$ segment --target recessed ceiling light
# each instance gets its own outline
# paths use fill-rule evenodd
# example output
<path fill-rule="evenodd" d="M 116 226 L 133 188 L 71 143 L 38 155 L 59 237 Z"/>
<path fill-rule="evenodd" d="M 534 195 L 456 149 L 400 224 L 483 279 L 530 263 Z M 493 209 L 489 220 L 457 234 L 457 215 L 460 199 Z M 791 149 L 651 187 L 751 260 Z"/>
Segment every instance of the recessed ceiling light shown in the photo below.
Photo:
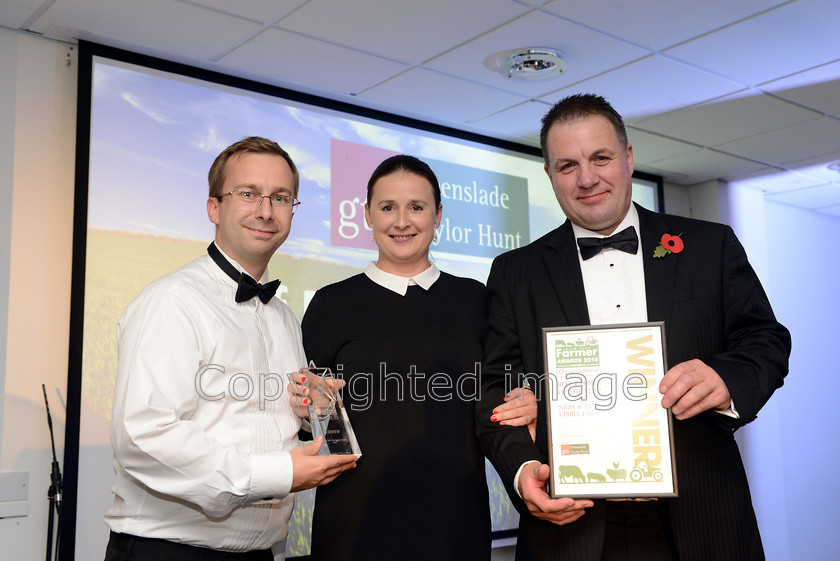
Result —
<path fill-rule="evenodd" d="M 506 51 L 493 54 L 484 61 L 485 66 L 491 70 L 497 71 L 507 78 L 526 81 L 544 80 L 560 75 L 568 68 L 562 52 L 556 49 L 540 47 L 533 47 Z"/>

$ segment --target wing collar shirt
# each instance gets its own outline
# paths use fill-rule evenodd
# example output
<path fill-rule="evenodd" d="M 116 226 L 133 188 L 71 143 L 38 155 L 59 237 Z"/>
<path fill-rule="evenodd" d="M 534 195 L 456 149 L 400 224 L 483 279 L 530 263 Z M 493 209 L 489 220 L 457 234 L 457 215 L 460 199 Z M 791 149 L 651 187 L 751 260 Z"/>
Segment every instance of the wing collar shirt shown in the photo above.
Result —
<path fill-rule="evenodd" d="M 641 243 L 636 253 L 632 254 L 612 248 L 605 249 L 590 259 L 583 260 L 578 247 L 578 254 L 583 280 L 590 323 L 594 325 L 647 322 L 647 311 Z M 620 232 L 629 227 L 633 227 L 638 235 L 639 231 L 639 218 L 635 207 L 632 203 L 628 212 L 613 233 Z M 584 237 L 607 237 L 572 224 L 575 240 Z"/>
<path fill-rule="evenodd" d="M 276 296 L 264 305 L 257 297 L 243 303 L 235 303 L 236 284 L 206 254 L 146 287 L 127 308 L 118 325 L 118 361 L 111 431 L 115 471 L 114 504 L 104 518 L 112 531 L 180 542 L 227 551 L 248 551 L 268 548 L 285 538 L 293 501 L 291 449 L 298 445 L 299 418 L 294 414 L 286 394 L 287 374 L 306 365 L 299 323 L 289 308 Z M 240 272 L 242 267 L 228 258 Z"/>
<path fill-rule="evenodd" d="M 428 268 L 422 272 L 412 277 L 404 277 L 385 272 L 378 268 L 373 261 L 367 267 L 364 272 L 367 277 L 375 283 L 385 288 L 403 296 L 407 293 L 408 287 L 416 285 L 427 291 L 440 276 L 440 270 L 432 263 Z"/>

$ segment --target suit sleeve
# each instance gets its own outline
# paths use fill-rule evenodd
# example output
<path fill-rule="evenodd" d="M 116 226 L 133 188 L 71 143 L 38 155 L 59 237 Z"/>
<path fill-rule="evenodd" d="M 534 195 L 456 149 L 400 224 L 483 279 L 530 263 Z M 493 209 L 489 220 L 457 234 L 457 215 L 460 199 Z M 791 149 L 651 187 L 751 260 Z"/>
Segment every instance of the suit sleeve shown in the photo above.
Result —
<path fill-rule="evenodd" d="M 722 305 L 725 351 L 705 361 L 724 379 L 740 417 L 733 428 L 737 428 L 755 419 L 759 411 L 777 388 L 781 387 L 788 370 L 788 360 L 791 348 L 791 338 L 788 330 L 776 320 L 766 294 L 758 278 L 748 261 L 746 253 L 731 228 L 727 226 L 723 237 L 722 260 Z"/>
<path fill-rule="evenodd" d="M 488 280 L 488 331 L 485 346 L 485 356 L 481 390 L 481 398 L 476 407 L 476 424 L 479 441 L 484 453 L 499 473 L 512 499 L 516 502 L 518 495 L 513 487 L 513 480 L 518 469 L 525 461 L 536 460 L 542 461 L 539 452 L 526 427 L 501 426 L 490 420 L 494 407 L 503 402 L 504 397 L 512 384 L 516 385 L 516 375 L 524 370 L 517 332 L 517 323 L 502 265 L 496 260 L 493 264 Z"/>

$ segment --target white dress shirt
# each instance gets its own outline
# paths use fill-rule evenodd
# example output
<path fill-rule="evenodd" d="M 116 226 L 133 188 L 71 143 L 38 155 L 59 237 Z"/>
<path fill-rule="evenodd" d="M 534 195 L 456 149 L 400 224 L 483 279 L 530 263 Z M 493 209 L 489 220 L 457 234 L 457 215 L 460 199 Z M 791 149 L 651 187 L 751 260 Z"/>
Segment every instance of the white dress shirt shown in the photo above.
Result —
<path fill-rule="evenodd" d="M 578 255 L 591 325 L 602 325 L 647 322 L 647 312 L 643 260 L 640 246 L 636 253 L 632 254 L 613 248 L 607 248 L 589 259 L 584 261 L 578 248 Z M 634 227 L 638 237 L 639 228 L 639 219 L 635 206 L 631 205 L 629 211 L 613 233 L 618 233 L 629 227 Z M 573 224 L 572 225 L 575 241 L 582 237 L 602 238 L 607 237 Z"/>
<path fill-rule="evenodd" d="M 288 374 L 306 365 L 299 323 L 289 308 L 277 297 L 264 304 L 257 298 L 237 304 L 234 300 L 237 285 L 206 254 L 146 287 L 125 311 L 118 325 L 119 353 L 111 431 L 116 478 L 112 489 L 116 498 L 104 521 L 114 531 L 230 551 L 266 549 L 284 539 L 293 503 L 291 449 L 298 445 L 299 418 L 294 414 L 287 395 Z M 228 258 L 240 272 L 242 267 Z"/>

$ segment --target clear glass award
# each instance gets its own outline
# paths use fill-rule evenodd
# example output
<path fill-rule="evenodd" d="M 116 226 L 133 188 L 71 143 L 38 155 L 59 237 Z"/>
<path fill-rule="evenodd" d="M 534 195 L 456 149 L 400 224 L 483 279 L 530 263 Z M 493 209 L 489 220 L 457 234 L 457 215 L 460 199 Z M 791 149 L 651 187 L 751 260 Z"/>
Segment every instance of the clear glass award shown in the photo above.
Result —
<path fill-rule="evenodd" d="M 340 396 L 334 385 L 335 378 L 329 368 L 317 367 L 311 362 L 308 368 L 309 374 L 306 379 L 305 385 L 309 390 L 310 403 L 308 407 L 310 425 L 313 439 L 320 435 L 324 438 L 324 444 L 320 450 L 318 455 L 354 455 L 358 458 L 362 455 L 359 445 Z"/>

